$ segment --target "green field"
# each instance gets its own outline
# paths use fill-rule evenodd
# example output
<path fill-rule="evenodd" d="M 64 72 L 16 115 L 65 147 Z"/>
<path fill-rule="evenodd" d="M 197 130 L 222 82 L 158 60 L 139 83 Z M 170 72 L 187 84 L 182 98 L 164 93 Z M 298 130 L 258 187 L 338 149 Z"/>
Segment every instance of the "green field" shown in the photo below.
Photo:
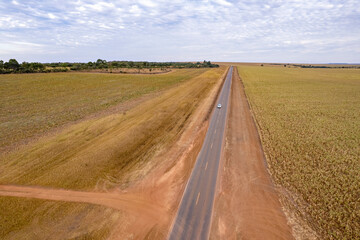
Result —
<path fill-rule="evenodd" d="M 289 195 L 284 194 L 288 201 L 320 236 L 321 239 L 360 239 L 360 73 L 359 69 L 307 69 L 279 67 L 238 65 L 239 73 L 244 83 L 246 93 L 260 129 L 263 145 L 269 163 L 270 171 L 277 183 L 289 190 Z"/>
<path fill-rule="evenodd" d="M 81 119 L 90 114 L 95 113 L 121 103 L 125 103 L 130 100 L 135 99 L 146 94 L 153 93 L 182 82 L 199 75 L 209 69 L 188 69 L 184 70 L 177 70 L 169 74 L 147 75 L 123 75 L 117 74 L 71 73 L 31 74 L 16 74 L 0 75 L 0 151 L 15 145 L 20 142 L 35 136 L 40 136 L 50 130 L 58 127 L 70 122 Z"/>

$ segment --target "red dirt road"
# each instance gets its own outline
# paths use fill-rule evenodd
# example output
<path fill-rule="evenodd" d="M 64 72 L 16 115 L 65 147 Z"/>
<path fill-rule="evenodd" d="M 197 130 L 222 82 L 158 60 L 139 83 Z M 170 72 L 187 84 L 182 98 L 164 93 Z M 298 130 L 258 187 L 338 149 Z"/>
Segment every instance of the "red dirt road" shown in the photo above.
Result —
<path fill-rule="evenodd" d="M 211 234 L 210 239 L 278 239 L 294 239 L 291 229 L 283 212 L 278 197 L 277 193 L 266 168 L 266 161 L 263 153 L 259 136 L 244 91 L 243 87 L 236 68 L 235 67 L 231 95 L 231 103 L 226 136 L 226 141 L 225 158 L 220 169 L 220 175 L 219 192 L 215 203 Z"/>
<path fill-rule="evenodd" d="M 144 193 L 141 194 L 112 192 L 88 192 L 58 189 L 54 189 L 39 187 L 20 186 L 10 185 L 0 185 L 0 196 L 9 196 L 31 198 L 60 201 L 73 202 L 89 203 L 108 207 L 119 210 L 124 210 L 133 214 L 141 215 L 142 218 L 148 218 L 154 221 L 167 217 L 167 211 L 163 206 L 157 205 L 153 202 L 149 201 L 148 196 Z"/>

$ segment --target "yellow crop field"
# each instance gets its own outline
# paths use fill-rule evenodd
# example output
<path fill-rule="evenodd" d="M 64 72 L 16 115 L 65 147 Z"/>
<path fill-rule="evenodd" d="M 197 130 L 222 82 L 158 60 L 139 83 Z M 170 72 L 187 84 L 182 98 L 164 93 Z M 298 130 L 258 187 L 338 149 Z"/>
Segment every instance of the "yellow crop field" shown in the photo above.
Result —
<path fill-rule="evenodd" d="M 164 151 L 179 138 L 185 125 L 189 122 L 194 111 L 220 80 L 227 67 L 221 67 L 216 69 L 180 70 L 170 74 L 154 76 L 132 76 L 127 79 L 123 76 L 103 75 L 84 75 L 91 79 L 100 77 L 101 81 L 109 82 L 118 80 L 126 83 L 123 88 L 121 83 L 111 86 L 98 86 L 95 80 L 92 81 L 94 93 L 104 88 L 104 95 L 113 93 L 114 97 L 112 101 L 120 101 L 116 94 L 121 93 L 128 93 L 127 98 L 135 97 L 143 94 L 146 88 L 146 92 L 153 91 L 179 83 L 178 85 L 168 89 L 161 94 L 148 100 L 124 113 L 120 112 L 80 122 L 66 128 L 54 136 L 46 136 L 17 151 L 4 154 L 0 157 L 0 184 L 32 185 L 53 188 L 98 191 L 106 191 L 115 187 L 120 188 L 126 188 L 129 183 L 144 176 L 157 163 L 152 160 L 155 155 Z M 59 236 L 80 239 L 102 239 L 109 234 L 109 230 L 121 215 L 119 211 L 102 207 L 80 203 L 65 203 L 42 200 L 29 200 L 11 197 L 0 197 L 0 209 L 2 213 L 0 219 L 0 238 L 4 239 L 11 238 L 23 239 L 29 236 L 34 239 L 59 239 Z M 85 78 L 72 93 L 78 92 L 77 99 L 91 102 L 92 96 L 87 96 L 89 88 Z M 39 104 L 46 110 L 46 103 L 41 103 L 41 97 L 38 98 Z M 38 95 L 34 93 L 30 98 L 40 96 L 43 91 L 39 89 Z M 46 97 L 56 102 L 48 91 Z M 22 99 L 18 104 L 21 109 L 21 103 L 27 103 L 26 99 Z M 73 102 L 71 98 L 67 98 L 69 106 Z M 71 88 L 71 82 L 64 89 Z M 99 103 L 103 100 L 93 100 Z M 81 77 L 83 74 L 74 74 Z M 81 85 L 85 88 L 82 92 Z"/>
<path fill-rule="evenodd" d="M 319 235 L 321 239 L 360 239 L 360 233 L 360 69 L 310 69 L 292 68 L 280 66 L 275 67 L 265 66 L 238 65 L 239 72 L 245 86 L 245 90 L 259 127 L 263 145 L 268 160 L 270 171 L 277 183 L 289 191 L 283 195 L 288 201 Z"/>
<path fill-rule="evenodd" d="M 107 109 L 112 106 L 127 102 L 150 93 L 153 93 L 182 82 L 199 75 L 205 71 L 205 69 L 188 69 L 184 70 L 177 70 L 167 74 L 147 75 L 139 74 L 135 75 L 88 73 L 62 73 L 40 74 L 16 74 L 0 75 L 0 152 L 7 150 L 12 146 L 22 143 L 27 139 L 32 137 L 41 135 L 51 130 L 70 122 L 81 119 L 89 114 L 98 112 Z"/>

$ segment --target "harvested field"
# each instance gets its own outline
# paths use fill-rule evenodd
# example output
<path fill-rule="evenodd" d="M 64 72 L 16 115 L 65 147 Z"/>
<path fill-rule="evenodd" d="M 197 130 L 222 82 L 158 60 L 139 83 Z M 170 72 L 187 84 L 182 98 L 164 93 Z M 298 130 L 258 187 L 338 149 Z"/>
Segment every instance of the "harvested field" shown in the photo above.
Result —
<path fill-rule="evenodd" d="M 360 70 L 354 69 L 308 69 L 261 66 L 239 65 L 238 69 L 245 85 L 245 90 L 256 118 L 261 135 L 262 141 L 269 165 L 270 171 L 277 184 L 282 186 L 282 199 L 286 206 L 308 223 L 317 233 L 320 239 L 360 239 L 360 231 L 360 140 Z"/>
<path fill-rule="evenodd" d="M 0 232 L 0 238 L 5 240 L 16 239 L 54 239 L 58 240 L 67 239 L 104 239 L 110 234 L 111 228 L 115 226 L 116 221 L 122 216 L 122 213 L 113 209 L 95 205 L 83 203 L 78 203 L 58 202 L 43 200 L 26 198 L 8 197 L 0 196 L 0 212 L 1 210 L 0 221 L 1 225 Z"/>
<path fill-rule="evenodd" d="M 0 152 L 13 149 L 17 145 L 28 142 L 26 140 L 35 136 L 40 136 L 67 123 L 84 118 L 89 115 L 119 104 L 124 104 L 147 94 L 154 93 L 204 73 L 206 69 L 187 69 L 185 70 L 177 70 L 167 74 L 149 75 L 131 75 L 79 73 L 22 74 L 18 74 L 0 75 Z M 128 108 L 123 107 L 125 111 Z"/>
<path fill-rule="evenodd" d="M 118 113 L 82 122 L 67 128 L 57 135 L 43 138 L 18 151 L 3 155 L 0 159 L 0 184 L 33 185 L 57 188 L 99 192 L 122 191 L 143 178 L 160 163 L 155 160 L 155 156 L 163 155 L 180 137 L 185 126 L 194 120 L 193 114 L 219 83 L 220 78 L 225 70 L 225 66 L 217 69 L 206 70 L 176 87 L 167 90 L 161 95 L 147 101 L 124 113 Z M 118 230 L 123 233 L 130 221 L 136 221 L 133 216 L 128 218 L 127 222 L 118 222 L 124 213 L 115 209 L 97 210 L 104 207 L 96 207 L 91 205 L 92 209 L 81 211 L 87 205 L 83 203 L 72 203 L 59 210 L 63 203 L 40 200 L 25 200 L 21 198 L 7 197 L 1 197 L 1 208 L 6 209 L 8 205 L 13 208 L 6 211 L 7 215 L 0 219 L 0 224 L 3 228 L 0 238 L 12 238 L 10 237 L 37 239 L 28 235 L 35 229 L 43 234 L 40 239 L 51 237 L 60 232 L 68 238 L 74 237 L 88 239 L 102 239 L 109 236 L 115 221 Z M 96 225 L 96 229 L 85 230 L 81 232 L 77 231 L 76 227 L 80 222 L 85 224 Z M 104 222 L 93 224 L 95 214 Z M 174 166 L 177 159 L 168 159 L 170 166 Z M 152 225 L 147 224 L 144 232 L 153 230 Z M 47 220 L 48 211 L 52 212 L 53 220 Z M 57 224 L 62 227 L 58 232 L 53 229 Z M 16 221 L 11 223 L 7 220 L 15 217 Z M 15 198 L 18 204 L 11 204 Z M 68 219 L 66 223 L 60 219 Z M 182 175 L 179 180 L 184 180 Z"/>

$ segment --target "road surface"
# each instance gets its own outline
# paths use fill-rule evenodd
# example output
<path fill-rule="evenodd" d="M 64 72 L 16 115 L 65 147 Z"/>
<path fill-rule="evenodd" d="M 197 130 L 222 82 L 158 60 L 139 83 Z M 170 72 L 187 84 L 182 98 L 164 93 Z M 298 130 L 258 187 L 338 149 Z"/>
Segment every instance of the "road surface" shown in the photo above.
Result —
<path fill-rule="evenodd" d="M 181 239 L 209 239 L 209 234 L 214 198 L 215 194 L 218 171 L 223 144 L 228 107 L 232 76 L 233 67 L 230 67 L 227 75 L 211 118 L 209 127 L 201 150 L 198 156 L 181 201 L 177 215 L 175 219 L 169 235 L 169 240 Z M 223 106 L 220 108 L 216 107 L 219 102 Z"/>

